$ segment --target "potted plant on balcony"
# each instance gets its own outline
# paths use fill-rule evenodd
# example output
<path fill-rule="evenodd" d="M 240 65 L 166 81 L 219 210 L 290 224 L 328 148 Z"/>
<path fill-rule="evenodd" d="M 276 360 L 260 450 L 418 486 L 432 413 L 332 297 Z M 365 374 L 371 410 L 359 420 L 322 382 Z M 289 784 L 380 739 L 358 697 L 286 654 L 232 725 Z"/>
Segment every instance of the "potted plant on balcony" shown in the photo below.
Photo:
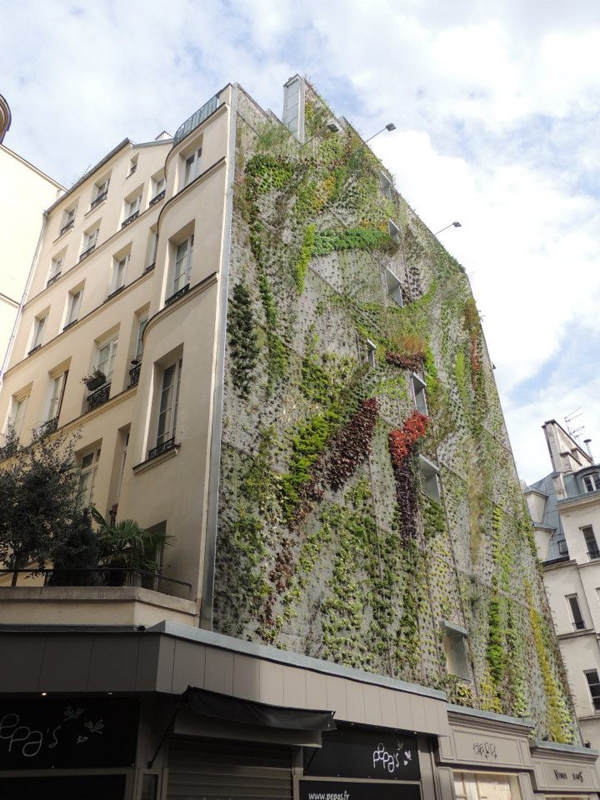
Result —
<path fill-rule="evenodd" d="M 85 376 L 82 378 L 81 382 L 84 383 L 89 391 L 93 391 L 97 389 L 103 385 L 107 380 L 106 376 L 102 371 L 95 367 L 91 375 Z"/>

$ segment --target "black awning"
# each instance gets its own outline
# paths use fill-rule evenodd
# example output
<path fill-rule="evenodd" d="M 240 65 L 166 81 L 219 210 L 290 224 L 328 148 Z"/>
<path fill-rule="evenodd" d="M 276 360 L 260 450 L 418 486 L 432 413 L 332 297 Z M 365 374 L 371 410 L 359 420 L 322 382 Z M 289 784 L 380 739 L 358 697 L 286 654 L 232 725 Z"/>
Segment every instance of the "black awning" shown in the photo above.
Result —
<path fill-rule="evenodd" d="M 333 718 L 335 712 L 329 711 L 301 709 L 277 706 L 242 699 L 189 686 L 181 697 L 182 704 L 194 713 L 238 723 L 258 725 L 289 730 L 316 731 L 332 730 L 336 728 Z"/>

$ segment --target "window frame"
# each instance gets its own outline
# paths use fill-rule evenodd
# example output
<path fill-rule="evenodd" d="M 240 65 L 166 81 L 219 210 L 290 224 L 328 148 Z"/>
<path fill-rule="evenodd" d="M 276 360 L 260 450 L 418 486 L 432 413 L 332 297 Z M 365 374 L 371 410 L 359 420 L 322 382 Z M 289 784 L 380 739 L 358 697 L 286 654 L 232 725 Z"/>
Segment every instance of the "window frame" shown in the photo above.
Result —
<path fill-rule="evenodd" d="M 582 482 L 585 493 L 590 493 L 596 491 L 600 491 L 600 476 L 598 472 L 590 472 L 582 477 Z M 586 481 L 589 481 L 592 487 L 593 488 L 588 488 Z"/>
<path fill-rule="evenodd" d="M 47 278 L 47 282 L 55 280 L 58 276 L 62 274 L 62 267 L 64 263 L 64 255 L 60 255 L 51 259 L 51 263 L 49 273 Z"/>
<path fill-rule="evenodd" d="M 185 239 L 176 245 L 173 260 L 172 291 L 171 296 L 175 295 L 189 284 L 190 280 L 194 246 L 194 233 L 192 233 Z M 179 257 L 180 249 L 185 246 L 186 248 L 180 259 Z M 183 271 L 177 272 L 179 264 L 183 264 Z M 178 286 L 179 281 L 182 276 L 186 279 Z"/>
<path fill-rule="evenodd" d="M 48 319 L 49 312 L 47 310 L 43 315 L 35 317 L 32 333 L 31 345 L 29 349 L 29 354 L 40 347 L 41 347 Z"/>
<path fill-rule="evenodd" d="M 565 599 L 570 616 L 574 632 L 575 631 L 585 630 L 587 627 L 583 616 L 577 593 L 572 593 L 568 595 L 565 595 Z"/>
<path fill-rule="evenodd" d="M 68 292 L 68 302 L 64 328 L 68 327 L 78 321 L 82 303 L 83 289 L 83 285 L 77 289 Z M 74 309 L 76 309 L 76 314 L 74 314 Z M 77 303 L 76 302 L 75 298 L 78 298 Z"/>
<path fill-rule="evenodd" d="M 440 472 L 439 468 L 420 453 L 418 457 L 419 469 L 422 480 L 422 489 L 428 498 L 434 502 L 441 503 L 441 495 L 442 497 Z"/>
<path fill-rule="evenodd" d="M 94 196 L 91 204 L 97 203 L 102 196 L 107 195 L 110 183 L 110 175 L 109 175 L 94 184 Z"/>
<path fill-rule="evenodd" d="M 166 190 L 166 178 L 164 174 L 158 179 L 154 178 L 152 180 L 152 186 L 153 190 L 152 199 L 156 198 L 156 197 Z"/>
<path fill-rule="evenodd" d="M 403 307 L 404 303 L 402 291 L 402 286 L 400 280 L 390 268 L 386 266 L 385 271 L 387 294 L 390 299 L 399 307 Z"/>
<path fill-rule="evenodd" d="M 143 343 L 143 336 L 145 328 L 149 320 L 149 313 L 146 313 L 138 318 L 138 324 L 134 360 L 140 361 L 142 360 L 144 348 Z"/>
<path fill-rule="evenodd" d="M 202 155 L 202 145 L 195 147 L 193 152 L 184 158 L 184 179 L 183 186 L 186 187 L 198 177 L 200 173 L 200 166 Z"/>
<path fill-rule="evenodd" d="M 97 348 L 95 362 L 95 368 L 100 371 L 105 375 L 106 379 L 105 383 L 111 383 L 112 376 L 114 371 L 114 363 L 118 346 L 119 335 L 118 333 L 97 344 Z M 108 354 L 106 359 L 103 364 L 109 368 L 106 369 L 102 369 L 101 353 L 108 347 Z"/>
<path fill-rule="evenodd" d="M 113 256 L 113 267 L 109 294 L 112 294 L 126 285 L 126 280 L 130 256 L 129 252 L 119 258 Z M 122 271 L 120 271 L 121 265 L 124 265 Z M 120 282 L 119 275 L 123 278 Z"/>
<path fill-rule="evenodd" d="M 130 200 L 126 200 L 125 215 L 125 220 L 130 219 L 133 215 L 141 213 L 142 190 Z"/>
<path fill-rule="evenodd" d="M 44 424 L 49 423 L 56 419 L 57 421 L 60 416 L 69 371 L 68 369 L 56 376 L 51 376 L 51 382 L 44 422 Z M 55 387 L 57 390 L 55 394 Z"/>
<path fill-rule="evenodd" d="M 93 502 L 93 497 L 99 461 L 101 456 L 101 447 L 99 447 L 79 456 L 79 480 L 77 494 L 77 503 L 78 507 L 82 508 L 91 506 Z M 85 491 L 88 496 L 86 505 L 82 505 L 82 493 Z M 85 459 L 91 456 L 91 460 L 89 464 L 84 466 Z M 88 486 L 83 486 L 88 476 L 90 476 L 90 481 Z"/>
<path fill-rule="evenodd" d="M 443 649 L 446 656 L 446 668 L 448 673 L 455 676 L 464 681 L 471 681 L 471 672 L 467 647 L 468 631 L 460 626 L 445 621 L 442 622 L 443 638 Z"/>
<path fill-rule="evenodd" d="M 581 526 L 580 529 L 585 541 L 586 548 L 586 552 L 590 561 L 600 558 L 600 551 L 594 530 L 592 525 Z"/>
<path fill-rule="evenodd" d="M 411 373 L 411 386 L 416 410 L 425 416 L 429 416 L 426 392 L 427 386 L 426 381 L 415 373 Z"/>
<path fill-rule="evenodd" d="M 177 421 L 180 397 L 183 355 L 163 368 L 161 377 L 160 388 L 157 400 L 156 439 L 154 449 L 165 449 L 168 442 L 175 439 L 177 431 Z M 166 377 L 170 370 L 173 370 L 172 374 L 173 378 L 170 384 L 166 386 Z M 161 422 L 167 414 L 169 415 L 167 424 Z M 165 397 L 169 398 L 164 402 Z M 170 396 L 166 393 L 170 391 Z"/>
<path fill-rule="evenodd" d="M 11 403 L 11 410 L 7 420 L 7 430 L 11 429 L 17 437 L 20 437 L 24 419 L 27 409 L 28 402 L 30 397 L 30 393 L 22 396 L 17 399 L 17 396 L 13 395 Z"/>
<path fill-rule="evenodd" d="M 600 713 L 600 676 L 597 668 L 583 671 L 585 676 L 594 713 Z M 595 675 L 596 680 L 592 682 L 589 678 L 590 675 Z M 594 695 L 592 687 L 597 687 L 597 695 Z M 598 702 L 598 706 L 596 706 L 596 702 Z"/>

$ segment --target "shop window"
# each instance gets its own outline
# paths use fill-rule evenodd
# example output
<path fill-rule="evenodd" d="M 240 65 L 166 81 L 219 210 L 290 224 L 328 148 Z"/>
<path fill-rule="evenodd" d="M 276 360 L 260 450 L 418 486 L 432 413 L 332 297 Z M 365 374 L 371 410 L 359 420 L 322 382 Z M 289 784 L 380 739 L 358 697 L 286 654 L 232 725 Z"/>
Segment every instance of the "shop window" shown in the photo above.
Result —
<path fill-rule="evenodd" d="M 443 623 L 443 645 L 446 658 L 447 672 L 465 680 L 470 680 L 470 672 L 466 644 L 467 630 L 458 626 L 448 623 Z"/>
<path fill-rule="evenodd" d="M 594 710 L 596 712 L 600 711 L 600 680 L 597 669 L 584 671 L 587 681 Z"/>

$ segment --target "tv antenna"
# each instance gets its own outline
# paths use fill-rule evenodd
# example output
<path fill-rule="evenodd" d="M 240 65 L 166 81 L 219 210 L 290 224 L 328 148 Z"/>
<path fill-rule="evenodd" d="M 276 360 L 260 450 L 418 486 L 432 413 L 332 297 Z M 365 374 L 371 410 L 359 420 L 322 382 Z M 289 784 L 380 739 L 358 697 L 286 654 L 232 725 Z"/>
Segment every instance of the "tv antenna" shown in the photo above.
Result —
<path fill-rule="evenodd" d="M 584 424 L 577 427 L 573 427 L 572 422 L 583 415 L 582 408 L 583 407 L 579 407 L 572 412 L 564 418 L 566 427 L 568 434 L 575 440 L 579 440 L 581 433 L 585 428 Z"/>

